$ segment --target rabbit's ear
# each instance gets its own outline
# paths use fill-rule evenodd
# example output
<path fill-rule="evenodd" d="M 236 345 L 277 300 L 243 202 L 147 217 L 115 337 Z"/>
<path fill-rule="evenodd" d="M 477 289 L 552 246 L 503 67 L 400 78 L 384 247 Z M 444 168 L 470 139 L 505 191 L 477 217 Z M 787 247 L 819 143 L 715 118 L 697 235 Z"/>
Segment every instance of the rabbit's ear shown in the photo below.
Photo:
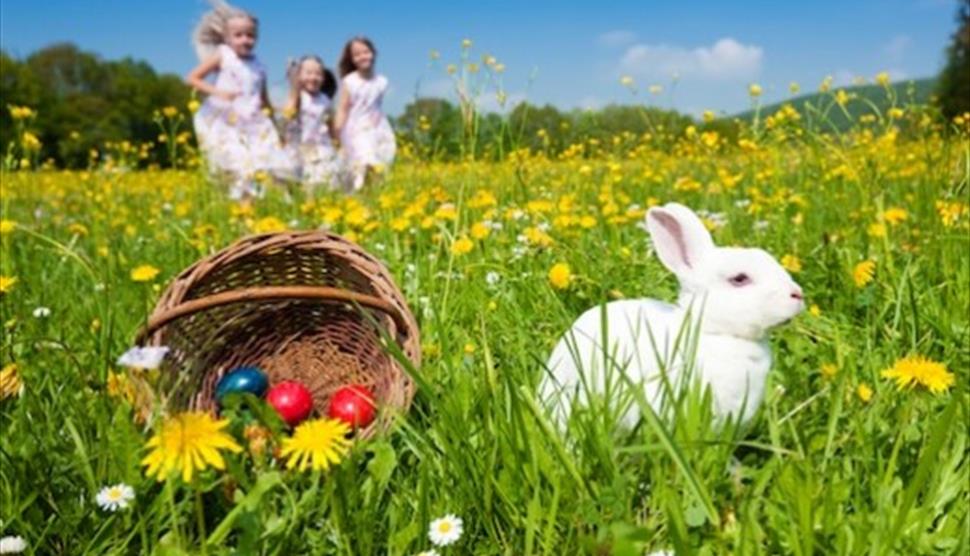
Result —
<path fill-rule="evenodd" d="M 675 203 L 669 203 L 662 207 L 654 207 L 648 210 L 646 217 L 646 224 L 659 258 L 666 267 L 679 277 L 685 277 L 690 275 L 696 264 L 715 247 L 710 234 L 696 214 L 685 206 Z"/>

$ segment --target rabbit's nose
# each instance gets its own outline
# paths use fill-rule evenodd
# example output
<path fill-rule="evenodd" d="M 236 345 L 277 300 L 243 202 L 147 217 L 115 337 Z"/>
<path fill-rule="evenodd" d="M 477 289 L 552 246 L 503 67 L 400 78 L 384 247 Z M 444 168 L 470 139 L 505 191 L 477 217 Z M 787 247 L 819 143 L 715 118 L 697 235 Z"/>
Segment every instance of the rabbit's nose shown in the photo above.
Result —
<path fill-rule="evenodd" d="M 796 300 L 803 301 L 803 294 L 802 289 L 796 286 L 792 291 L 790 295 L 791 298 Z"/>

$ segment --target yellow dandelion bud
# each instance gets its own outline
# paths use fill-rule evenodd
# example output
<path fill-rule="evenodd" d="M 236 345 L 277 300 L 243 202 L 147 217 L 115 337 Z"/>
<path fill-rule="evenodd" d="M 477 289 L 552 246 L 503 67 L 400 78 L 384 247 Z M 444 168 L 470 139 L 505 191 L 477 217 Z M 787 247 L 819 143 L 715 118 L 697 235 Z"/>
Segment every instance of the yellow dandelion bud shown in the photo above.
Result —
<path fill-rule="evenodd" d="M 864 287 L 872 281 L 877 263 L 871 260 L 867 260 L 859 263 L 854 267 L 852 274 L 853 280 L 856 286 L 860 288 Z"/>
<path fill-rule="evenodd" d="M 859 398 L 862 402 L 867 403 L 871 400 L 873 393 L 872 389 L 868 385 L 864 383 L 860 383 L 856 389 L 856 393 Z"/>

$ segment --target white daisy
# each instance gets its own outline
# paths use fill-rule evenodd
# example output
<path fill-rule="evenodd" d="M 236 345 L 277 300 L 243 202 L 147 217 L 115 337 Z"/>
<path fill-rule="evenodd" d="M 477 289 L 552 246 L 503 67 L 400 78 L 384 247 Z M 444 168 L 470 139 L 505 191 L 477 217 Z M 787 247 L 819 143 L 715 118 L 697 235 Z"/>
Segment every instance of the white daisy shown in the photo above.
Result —
<path fill-rule="evenodd" d="M 453 514 L 448 514 L 443 517 L 432 521 L 429 528 L 429 538 L 432 543 L 437 546 L 447 546 L 453 544 L 460 538 L 463 532 L 463 520 Z"/>
<path fill-rule="evenodd" d="M 107 511 L 114 512 L 128 507 L 131 501 L 136 497 L 133 488 L 123 483 L 112 486 L 107 486 L 101 489 L 96 496 L 96 501 L 103 511 Z"/>
<path fill-rule="evenodd" d="M 117 362 L 119 365 L 132 368 L 147 369 L 155 369 L 160 365 L 162 360 L 168 352 L 169 348 L 164 346 L 158 347 L 140 347 L 136 346 L 131 348 L 120 357 Z"/>
<path fill-rule="evenodd" d="M 0 538 L 0 554 L 18 554 L 26 550 L 27 545 L 25 540 L 19 536 L 7 536 Z"/>
<path fill-rule="evenodd" d="M 490 271 L 485 275 L 485 280 L 488 286 L 493 287 L 497 285 L 501 281 L 501 276 L 498 272 Z"/>

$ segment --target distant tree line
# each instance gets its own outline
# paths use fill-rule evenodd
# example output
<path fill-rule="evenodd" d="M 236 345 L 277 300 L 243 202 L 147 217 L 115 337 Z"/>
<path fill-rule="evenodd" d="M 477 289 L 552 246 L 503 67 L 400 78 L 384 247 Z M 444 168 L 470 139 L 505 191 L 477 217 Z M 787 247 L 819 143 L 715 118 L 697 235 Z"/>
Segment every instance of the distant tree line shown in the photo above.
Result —
<path fill-rule="evenodd" d="M 81 51 L 73 44 L 57 44 L 38 50 L 21 61 L 0 50 L 0 150 L 5 152 L 15 130 L 9 106 L 28 106 L 37 112 L 32 128 L 42 143 L 40 160 L 53 159 L 59 166 L 82 167 L 87 165 L 91 149 L 102 149 L 107 141 L 139 143 L 156 142 L 161 131 L 153 118 L 156 111 L 166 106 L 174 106 L 184 111 L 191 94 L 178 76 L 158 73 L 146 62 L 127 58 L 116 61 L 105 61 L 95 54 Z"/>

